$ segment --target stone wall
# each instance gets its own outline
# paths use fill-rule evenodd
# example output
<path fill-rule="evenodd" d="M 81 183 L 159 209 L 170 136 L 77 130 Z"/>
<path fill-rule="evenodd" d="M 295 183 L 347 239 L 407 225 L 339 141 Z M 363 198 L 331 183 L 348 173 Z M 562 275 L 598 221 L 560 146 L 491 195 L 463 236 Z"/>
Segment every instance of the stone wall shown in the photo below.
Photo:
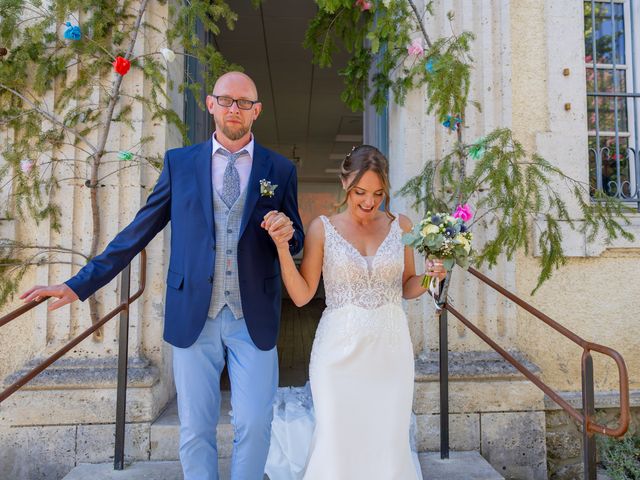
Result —
<path fill-rule="evenodd" d="M 574 421 L 564 410 L 547 410 L 546 415 L 546 439 L 548 459 L 547 466 L 550 480 L 572 480 L 583 477 L 582 448 L 582 433 L 581 426 Z M 596 422 L 605 425 L 616 425 L 619 417 L 619 409 L 613 408 L 602 408 L 596 410 Z M 640 427 L 640 407 L 636 406 L 631 409 L 631 420 L 636 430 Z"/>

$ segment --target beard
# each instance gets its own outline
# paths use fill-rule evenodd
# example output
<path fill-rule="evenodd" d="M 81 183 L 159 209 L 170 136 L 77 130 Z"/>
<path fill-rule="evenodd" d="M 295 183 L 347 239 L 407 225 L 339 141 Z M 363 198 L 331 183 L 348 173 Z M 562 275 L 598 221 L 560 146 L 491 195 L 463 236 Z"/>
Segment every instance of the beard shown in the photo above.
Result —
<path fill-rule="evenodd" d="M 228 139 L 233 141 L 238 140 L 244 136 L 249 132 L 251 128 L 251 123 L 247 126 L 240 124 L 232 125 L 228 125 L 224 123 L 216 121 L 216 126 Z"/>

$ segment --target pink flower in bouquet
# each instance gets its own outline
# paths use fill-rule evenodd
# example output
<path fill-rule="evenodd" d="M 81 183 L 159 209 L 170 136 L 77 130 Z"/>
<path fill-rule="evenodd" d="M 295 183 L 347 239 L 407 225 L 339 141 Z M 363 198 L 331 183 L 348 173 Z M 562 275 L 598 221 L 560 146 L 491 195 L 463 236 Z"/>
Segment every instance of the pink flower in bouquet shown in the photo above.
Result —
<path fill-rule="evenodd" d="M 473 212 L 468 204 L 463 204 L 465 205 L 458 205 L 453 215 L 454 218 L 459 218 L 463 220 L 465 222 L 469 221 L 473 216 Z"/>
<path fill-rule="evenodd" d="M 372 8 L 372 4 L 370 1 L 362 0 L 356 0 L 355 5 L 359 7 L 361 10 L 362 11 L 370 10 Z"/>
<path fill-rule="evenodd" d="M 416 56 L 422 56 L 424 53 L 424 48 L 422 44 L 422 39 L 418 38 L 415 38 L 407 48 L 407 51 L 409 55 Z"/>

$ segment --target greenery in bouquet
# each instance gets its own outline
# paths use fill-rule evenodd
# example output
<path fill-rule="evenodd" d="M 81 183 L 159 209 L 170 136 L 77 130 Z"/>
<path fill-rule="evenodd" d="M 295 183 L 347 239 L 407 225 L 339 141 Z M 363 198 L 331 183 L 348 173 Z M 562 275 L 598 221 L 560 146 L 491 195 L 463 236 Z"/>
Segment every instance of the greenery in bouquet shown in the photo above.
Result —
<path fill-rule="evenodd" d="M 453 214 L 439 212 L 435 213 L 428 211 L 425 218 L 415 225 L 411 232 L 403 235 L 403 242 L 412 247 L 428 259 L 442 259 L 446 270 L 451 271 L 456 264 L 466 269 L 473 260 L 474 252 L 471 245 L 473 236 L 467 223 L 473 215 L 469 205 L 459 205 Z M 424 275 L 422 286 L 427 289 L 431 281 L 430 276 Z"/>

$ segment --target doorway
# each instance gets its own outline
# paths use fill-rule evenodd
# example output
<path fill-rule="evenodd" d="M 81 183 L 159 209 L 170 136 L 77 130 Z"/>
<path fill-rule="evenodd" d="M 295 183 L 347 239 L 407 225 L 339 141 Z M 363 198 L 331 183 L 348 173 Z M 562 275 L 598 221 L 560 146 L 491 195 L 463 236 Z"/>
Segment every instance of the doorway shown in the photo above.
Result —
<path fill-rule="evenodd" d="M 311 0 L 270 0 L 255 8 L 250 0 L 238 0 L 232 4 L 239 17 L 234 30 L 223 30 L 217 38 L 198 32 L 216 47 L 228 61 L 239 65 L 256 81 L 263 111 L 253 128 L 256 141 L 288 158 L 296 165 L 298 176 L 298 196 L 300 213 L 306 230 L 311 220 L 321 214 L 330 215 L 333 211 L 341 190 L 338 174 L 340 163 L 353 146 L 363 143 L 363 115 L 351 112 L 340 100 L 343 84 L 338 72 L 346 63 L 347 57 L 337 59 L 332 68 L 321 69 L 311 63 L 311 53 L 302 46 L 307 25 L 316 13 L 316 4 Z M 303 386 L 308 379 L 309 356 L 316 328 L 324 307 L 324 291 L 321 284 L 314 299 L 304 308 L 297 308 L 283 291 L 281 325 L 278 346 L 280 365 L 280 386 Z M 190 128 L 190 138 L 193 143 L 206 140 L 212 133 L 213 128 L 209 114 L 199 108 L 193 98 L 187 93 L 185 117 Z M 198 65 L 188 64 L 186 68 L 192 78 L 198 78 Z M 228 379 L 224 378 L 221 387 L 229 389 Z"/>

